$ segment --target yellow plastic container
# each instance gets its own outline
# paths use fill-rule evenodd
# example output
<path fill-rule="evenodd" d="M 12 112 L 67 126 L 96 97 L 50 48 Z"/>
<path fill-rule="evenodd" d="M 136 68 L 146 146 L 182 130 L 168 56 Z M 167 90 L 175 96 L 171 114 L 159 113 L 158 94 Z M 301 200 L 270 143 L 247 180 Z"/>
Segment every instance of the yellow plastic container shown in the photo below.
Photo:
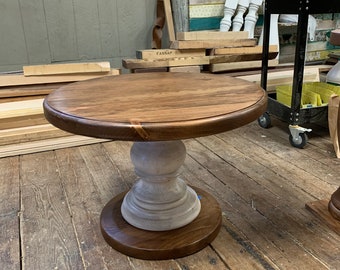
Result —
<path fill-rule="evenodd" d="M 312 107 L 327 106 L 329 99 L 332 94 L 336 94 L 340 95 L 340 86 L 330 84 L 321 82 L 313 82 L 311 83 L 307 83 L 303 84 L 302 90 L 301 103 L 301 108 Z M 276 87 L 277 101 L 289 107 L 291 106 L 292 92 L 292 85 L 285 85 Z"/>

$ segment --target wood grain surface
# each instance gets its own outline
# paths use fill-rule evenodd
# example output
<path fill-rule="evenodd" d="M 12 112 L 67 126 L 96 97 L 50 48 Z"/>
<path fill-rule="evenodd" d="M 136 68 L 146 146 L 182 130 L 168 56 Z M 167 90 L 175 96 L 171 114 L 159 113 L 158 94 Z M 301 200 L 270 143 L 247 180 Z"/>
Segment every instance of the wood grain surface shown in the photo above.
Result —
<path fill-rule="evenodd" d="M 306 148 L 302 149 L 291 147 L 288 140 L 288 124 L 272 117 L 272 128 L 264 129 L 255 122 L 224 133 L 185 141 L 188 153 L 182 173 L 183 180 L 210 193 L 217 199 L 222 211 L 222 227 L 214 241 L 198 253 L 174 260 L 141 260 L 126 256 L 110 247 L 102 237 L 100 229 L 100 214 L 103 207 L 116 194 L 126 191 L 136 181 L 129 155 L 132 142 L 108 142 L 4 158 L 0 158 L 0 229 L 0 269 L 59 269 L 115 269 L 124 270 L 177 269 L 232 270 L 247 269 L 262 270 L 285 269 L 316 269 L 320 270 L 339 269 L 340 237 L 323 219 L 316 216 L 305 208 L 305 203 L 322 200 L 329 201 L 331 195 L 340 184 L 340 159 L 336 158 L 327 127 L 314 124 L 307 125 L 312 128 Z M 327 215 L 327 203 L 321 210 Z"/>
<path fill-rule="evenodd" d="M 149 141 L 181 139 L 204 136 L 227 131 L 244 125 L 257 119 L 266 109 L 266 93 L 259 86 L 249 82 L 225 76 L 218 76 L 211 74 L 168 73 L 150 73 L 148 74 L 127 74 L 119 76 L 96 79 L 70 84 L 51 93 L 44 101 L 44 110 L 47 120 L 61 129 L 77 134 L 96 137 L 120 140 Z"/>

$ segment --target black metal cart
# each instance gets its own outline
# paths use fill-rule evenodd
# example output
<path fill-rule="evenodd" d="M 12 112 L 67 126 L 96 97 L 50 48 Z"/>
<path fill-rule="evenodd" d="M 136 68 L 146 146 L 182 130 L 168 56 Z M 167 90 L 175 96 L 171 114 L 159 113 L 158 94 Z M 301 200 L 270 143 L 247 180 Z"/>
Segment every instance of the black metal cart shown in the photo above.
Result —
<path fill-rule="evenodd" d="M 300 108 L 305 60 L 306 47 L 307 41 L 308 19 L 309 14 L 334 13 L 340 12 L 340 0 L 287 0 L 283 1 L 273 0 L 265 0 L 264 5 L 263 47 L 263 54 L 261 80 L 261 87 L 267 89 L 268 56 L 269 48 L 270 28 L 271 14 L 298 14 L 297 35 L 295 54 L 291 106 L 289 107 L 277 101 L 275 93 L 268 95 L 268 108 L 266 113 L 258 119 L 259 124 L 265 128 L 270 126 L 270 113 L 284 121 L 288 122 L 290 131 L 289 140 L 293 147 L 303 148 L 307 142 L 307 136 L 305 132 L 312 130 L 298 126 L 305 123 L 310 123 L 320 121 L 320 119 L 327 119 L 327 106 L 307 108 Z"/>

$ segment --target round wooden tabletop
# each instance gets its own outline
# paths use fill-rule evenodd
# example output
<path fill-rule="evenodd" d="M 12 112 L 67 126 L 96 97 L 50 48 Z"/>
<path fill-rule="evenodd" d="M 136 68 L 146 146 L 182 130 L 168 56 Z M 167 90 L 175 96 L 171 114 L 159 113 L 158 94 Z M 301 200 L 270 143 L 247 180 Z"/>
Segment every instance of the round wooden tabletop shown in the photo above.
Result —
<path fill-rule="evenodd" d="M 109 76 L 75 83 L 59 88 L 47 96 L 44 102 L 44 111 L 46 119 L 55 126 L 72 133 L 81 135 L 118 140 L 147 141 L 177 140 L 210 135 L 230 130 L 244 125 L 257 119 L 266 109 L 267 97 L 265 91 L 255 84 L 242 80 L 223 75 L 183 73 L 141 73 L 139 74 L 127 74 L 116 76 Z"/>

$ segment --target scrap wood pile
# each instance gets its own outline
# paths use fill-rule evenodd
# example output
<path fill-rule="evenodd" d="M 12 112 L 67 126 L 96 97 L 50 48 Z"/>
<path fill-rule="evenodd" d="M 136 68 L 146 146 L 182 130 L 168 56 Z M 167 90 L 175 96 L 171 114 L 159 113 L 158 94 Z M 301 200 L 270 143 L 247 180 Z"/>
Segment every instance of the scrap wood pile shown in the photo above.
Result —
<path fill-rule="evenodd" d="M 178 72 L 176 71 L 197 72 L 201 70 L 206 70 L 213 73 L 247 69 L 260 68 L 262 63 L 262 46 L 257 45 L 257 39 L 252 38 L 248 38 L 248 32 L 241 31 L 237 32 L 201 31 L 194 31 L 192 32 L 181 32 L 177 33 L 176 40 L 172 41 L 169 49 L 159 49 L 141 50 L 136 52 L 136 59 L 123 59 L 122 63 L 123 67 L 134 72 L 163 71 Z M 276 58 L 278 54 L 278 47 L 272 44 L 269 49 L 269 66 L 278 66 L 278 61 Z"/>
<path fill-rule="evenodd" d="M 52 91 L 62 86 L 70 83 L 103 76 L 117 75 L 121 73 L 119 69 L 111 69 L 109 62 L 99 62 L 97 63 L 82 63 L 30 66 L 24 67 L 22 74 L 4 74 L 0 75 L 0 158 L 3 157 L 36 152 L 60 148 L 87 144 L 99 141 L 101 140 L 86 137 L 73 135 L 56 128 L 47 122 L 43 113 L 43 99 Z"/>
<path fill-rule="evenodd" d="M 176 40 L 172 41 L 169 49 L 156 49 L 142 50 L 136 51 L 136 59 L 123 59 L 122 64 L 124 68 L 129 69 L 132 73 L 147 72 L 211 72 L 216 73 L 227 72 L 226 75 L 236 77 L 260 84 L 261 78 L 260 69 L 262 65 L 262 46 L 257 45 L 257 40 L 248 38 L 248 33 L 243 31 L 237 32 L 197 31 L 191 32 L 183 32 L 177 33 Z M 268 71 L 267 90 L 274 91 L 277 85 L 281 85 L 292 84 L 293 78 L 293 65 L 278 65 L 277 54 L 278 56 L 278 47 L 275 45 L 269 45 L 269 67 L 274 67 Z M 320 81 L 320 72 L 329 70 L 330 66 L 322 65 L 305 67 L 304 78 L 304 82 L 313 82 Z"/>

